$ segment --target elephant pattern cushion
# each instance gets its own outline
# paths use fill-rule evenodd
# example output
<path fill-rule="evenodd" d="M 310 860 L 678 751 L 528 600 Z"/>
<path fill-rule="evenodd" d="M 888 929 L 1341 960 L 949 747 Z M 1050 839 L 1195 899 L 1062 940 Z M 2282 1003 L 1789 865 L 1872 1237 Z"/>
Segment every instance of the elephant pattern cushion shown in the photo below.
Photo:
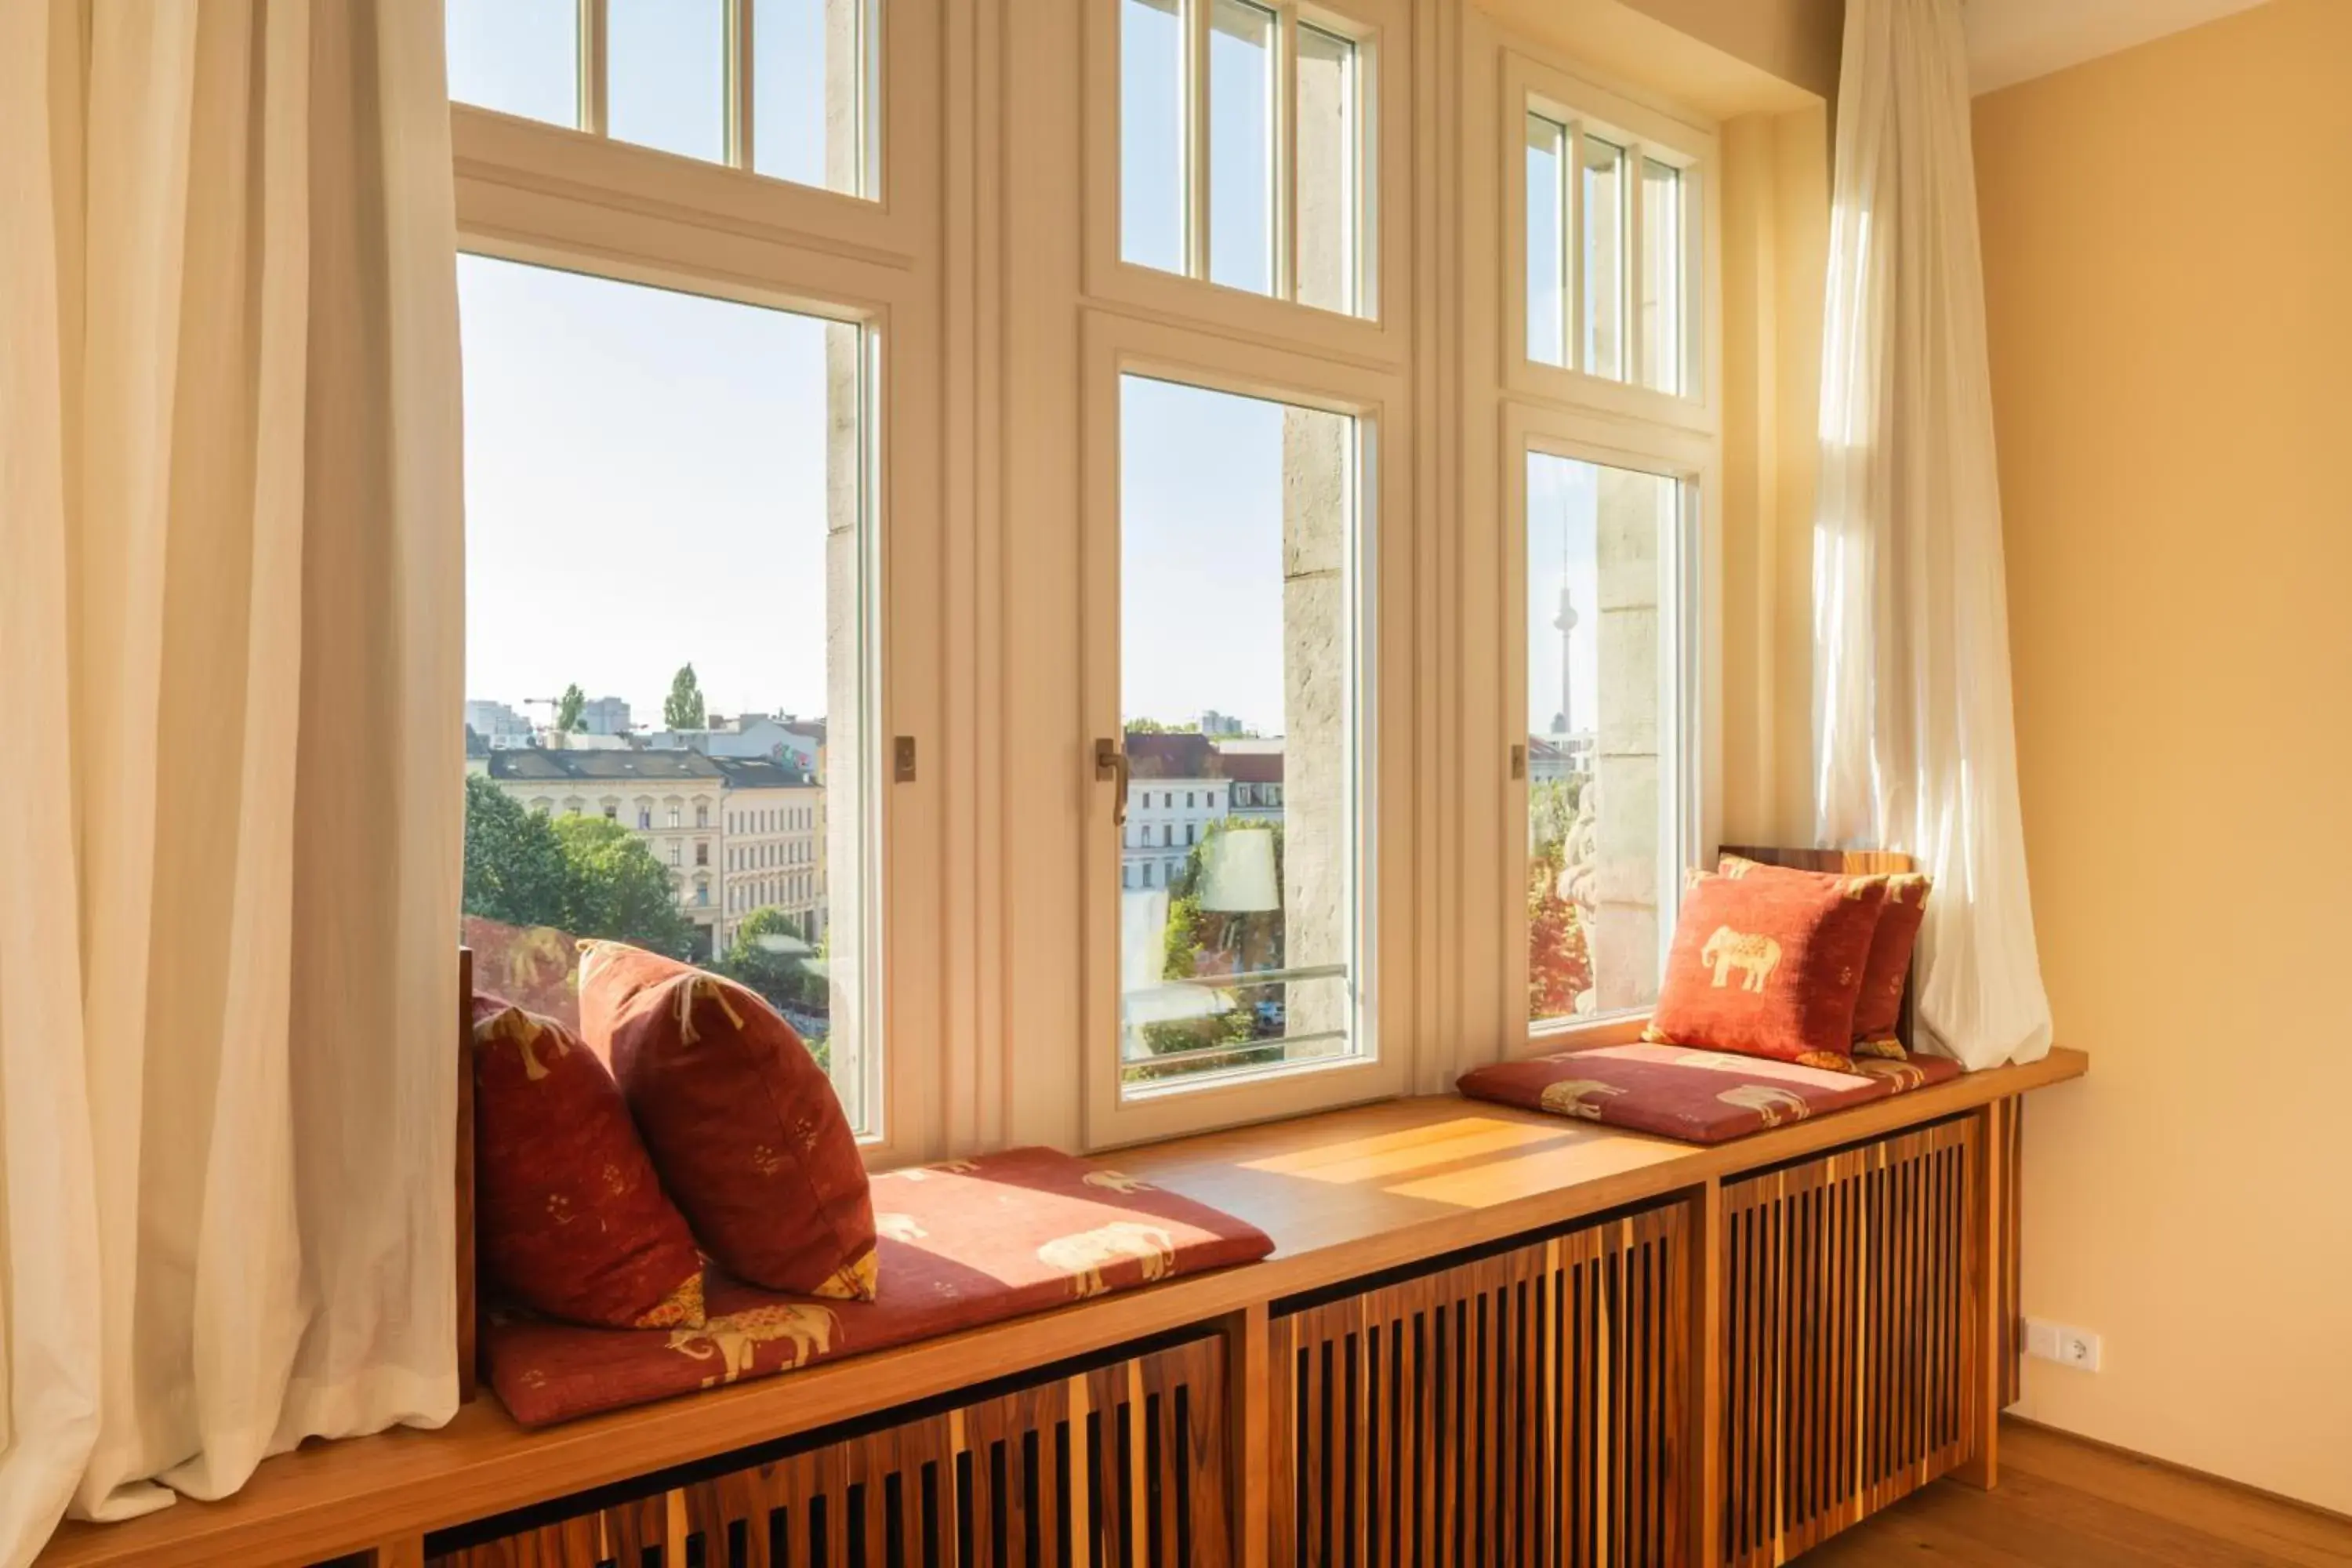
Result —
<path fill-rule="evenodd" d="M 1906 1055 L 1899 1037 L 1904 995 L 1932 880 L 1919 872 L 1885 875 L 1886 894 L 1872 939 L 1856 1002 L 1851 1050 L 1854 1056 L 1904 1060 Z M 1767 865 L 1725 855 L 1718 869 L 1744 879 L 1809 879 L 1833 883 L 1840 879 L 1829 874 Z"/>
<path fill-rule="evenodd" d="M 1044 1148 L 1028 1148 L 887 1173 L 871 1179 L 881 1258 L 873 1300 L 823 1299 L 762 1290 L 712 1271 L 705 1321 L 656 1332 L 586 1330 L 522 1313 L 493 1313 L 481 1335 L 490 1384 L 519 1422 L 536 1426 L 880 1350 L 1265 1256 L 1273 1242 L 1254 1226 L 1152 1183 Z"/>
<path fill-rule="evenodd" d="M 709 1255 L 733 1276 L 771 1289 L 840 1299 L 871 1300 L 876 1288 L 876 1235 L 864 1161 L 830 1080 L 788 1023 L 757 994 L 733 982 L 617 942 L 583 942 L 579 988 L 583 1034 L 607 1058 L 664 1182 Z"/>
<path fill-rule="evenodd" d="M 1767 875 L 1743 861 L 1724 874 L 1693 873 L 1686 881 L 1682 909 L 1644 1041 L 1777 1059 L 1836 1071 L 1850 1069 L 1853 1020 L 1874 936 L 1887 890 L 1885 876 L 1791 879 Z"/>
<path fill-rule="evenodd" d="M 492 1292 L 554 1318 L 597 1326 L 658 1328 L 699 1325 L 703 1313 L 703 1267 L 687 1224 L 667 1198 L 616 1087 L 603 1063 L 564 1026 L 493 996 L 473 997 L 470 1062 L 475 1095 L 475 1229 L 479 1258 Z"/>
<path fill-rule="evenodd" d="M 1766 1058 L 1654 1043 L 1600 1047 L 1490 1065 L 1464 1075 L 1458 1088 L 1467 1096 L 1696 1143 L 1721 1142 L 1958 1078 L 1958 1063 L 1923 1055 L 1903 1061 L 1866 1059 L 1837 1071 Z"/>

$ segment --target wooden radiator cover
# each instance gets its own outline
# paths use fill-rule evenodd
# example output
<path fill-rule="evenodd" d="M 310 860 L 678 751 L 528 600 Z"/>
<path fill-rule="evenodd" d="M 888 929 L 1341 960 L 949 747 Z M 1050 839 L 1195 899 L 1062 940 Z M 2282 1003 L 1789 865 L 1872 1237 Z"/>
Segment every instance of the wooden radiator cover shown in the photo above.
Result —
<path fill-rule="evenodd" d="M 1223 1568 L 1230 1561 L 1224 1340 L 1213 1335 L 1055 1376 L 942 1411 L 918 1412 L 723 1458 L 633 1486 L 427 1538 L 430 1568 Z"/>
<path fill-rule="evenodd" d="M 1335 1568 L 1660 1564 L 1685 1558 L 1685 1408 L 1690 1286 L 1687 1208 L 1672 1205 L 1560 1234 L 1288 1311 L 1277 1308 L 1270 1336 L 1271 1562 Z"/>
<path fill-rule="evenodd" d="M 1776 1564 L 1958 1466 L 1974 1453 L 1978 1356 L 1997 1352 L 1971 1325 L 1986 1322 L 1969 1256 L 1973 1186 L 1978 1177 L 1979 1126 L 1973 1117 L 1937 1124 L 1723 1184 L 1724 1237 L 1721 1360 L 1722 1563 Z"/>

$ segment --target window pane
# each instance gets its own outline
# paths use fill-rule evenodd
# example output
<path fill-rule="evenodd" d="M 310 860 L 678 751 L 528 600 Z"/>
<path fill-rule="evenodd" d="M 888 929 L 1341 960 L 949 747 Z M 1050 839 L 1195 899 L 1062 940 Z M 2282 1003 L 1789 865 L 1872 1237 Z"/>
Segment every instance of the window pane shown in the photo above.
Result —
<path fill-rule="evenodd" d="M 1564 126 L 1531 113 L 1526 122 L 1527 300 L 1528 355 L 1532 361 L 1557 365 L 1566 365 L 1568 329 L 1566 321 L 1568 250 L 1565 169 L 1568 137 Z"/>
<path fill-rule="evenodd" d="M 1121 213 L 1122 257 L 1130 262 L 1180 273 L 1185 270 L 1187 226 L 1184 26 L 1181 0 L 1121 0 Z"/>
<path fill-rule="evenodd" d="M 1643 161 L 1643 253 L 1642 269 L 1643 359 L 1642 384 L 1669 393 L 1682 392 L 1684 356 L 1684 231 L 1681 174 L 1671 166 L 1648 158 Z"/>
<path fill-rule="evenodd" d="M 1273 226 L 1274 76 L 1276 18 L 1273 13 L 1242 0 L 1212 0 L 1209 77 L 1209 268 L 1212 281 L 1259 293 L 1272 293 L 1274 286 Z"/>
<path fill-rule="evenodd" d="M 614 138 L 711 162 L 725 161 L 725 0 L 608 0 L 607 130 Z"/>
<path fill-rule="evenodd" d="M 1588 134 L 1582 141 L 1583 235 L 1580 249 L 1583 281 L 1583 368 L 1592 374 L 1616 379 L 1625 378 L 1622 348 L 1625 155 L 1622 149 Z"/>
<path fill-rule="evenodd" d="M 1363 747 L 1355 688 L 1356 427 L 1343 416 L 1130 376 L 1122 383 L 1122 710 L 1135 784 L 1121 853 L 1121 1061 L 1127 1084 L 1350 1056 L 1362 1049 L 1358 1020 L 1357 766 Z"/>
<path fill-rule="evenodd" d="M 448 0 L 446 28 L 449 89 L 451 100 L 570 127 L 577 126 L 578 9 L 576 0 Z"/>
<path fill-rule="evenodd" d="M 875 186 L 865 165 L 865 151 L 873 144 L 867 126 L 877 43 L 875 0 L 760 0 L 752 13 L 752 168 L 760 174 L 850 195 L 870 194 Z"/>
<path fill-rule="evenodd" d="M 1356 289 L 1360 239 L 1358 148 L 1361 132 L 1357 100 L 1357 48 L 1353 42 L 1301 23 L 1297 28 L 1296 191 L 1297 236 L 1297 297 L 1302 303 L 1346 313 L 1359 310 Z"/>
<path fill-rule="evenodd" d="M 573 938 L 622 940 L 713 966 L 766 997 L 803 1034 L 862 1129 L 872 1123 L 873 869 L 866 583 L 871 341 L 853 325 L 487 258 L 461 258 L 467 562 L 466 941 L 477 950 L 478 984 L 576 1025 Z M 752 614 L 693 614 L 710 598 L 713 563 Z M 764 868 L 807 865 L 814 874 L 786 879 Z"/>
<path fill-rule="evenodd" d="M 1533 452 L 1527 458 L 1528 770 L 1528 1018 L 1537 1023 L 1645 1007 L 1656 998 L 1662 931 L 1671 929 L 1677 868 L 1675 790 L 1662 740 L 1675 730 L 1664 629 L 1670 544 L 1679 507 L 1679 487 L 1673 479 Z"/>

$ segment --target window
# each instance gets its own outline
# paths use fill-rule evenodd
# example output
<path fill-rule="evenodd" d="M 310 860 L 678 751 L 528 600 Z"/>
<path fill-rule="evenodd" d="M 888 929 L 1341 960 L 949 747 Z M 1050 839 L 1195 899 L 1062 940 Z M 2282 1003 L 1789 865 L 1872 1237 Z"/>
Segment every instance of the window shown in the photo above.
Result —
<path fill-rule="evenodd" d="M 848 195 L 879 195 L 880 0 L 447 0 L 446 41 L 450 96 L 458 101 Z"/>
<path fill-rule="evenodd" d="M 1330 26 L 1307 20 L 1283 0 L 1119 0 L 1119 254 L 1127 262 L 1345 315 L 1371 315 L 1370 44 Z"/>
<path fill-rule="evenodd" d="M 1627 127 L 1580 115 L 1539 95 L 1524 113 L 1522 195 L 1525 353 L 1528 361 L 1682 398 L 1698 393 L 1696 334 L 1692 331 L 1699 156 L 1706 138 L 1658 117 L 1621 106 Z"/>
<path fill-rule="evenodd" d="M 874 853 L 867 735 L 876 654 L 862 630 L 869 625 L 874 331 L 858 324 L 471 255 L 459 259 L 465 382 L 468 690 L 514 702 L 590 677 L 641 711 L 657 710 L 676 672 L 690 660 L 716 707 L 824 713 L 835 737 L 823 786 L 832 791 L 832 886 L 811 890 L 830 928 L 824 954 L 808 944 L 737 956 L 717 940 L 709 825 L 729 814 L 709 795 L 657 796 L 635 805 L 641 828 L 660 818 L 677 836 L 649 841 L 601 820 L 558 825 L 553 839 L 565 877 L 542 907 L 530 878 L 467 879 L 527 890 L 466 913 L 468 943 L 498 963 L 516 929 L 566 926 L 568 910 L 603 910 L 602 927 L 565 934 L 630 941 L 719 967 L 780 1007 L 826 1066 L 855 1126 L 876 1131 Z M 590 778 L 626 769 L 717 789 L 717 765 L 696 751 L 533 750 L 533 768 Z M 773 612 L 765 616 L 647 615 L 648 604 L 702 602 L 711 557 L 729 561 L 728 583 Z M 667 556 L 635 550 L 646 518 L 673 510 L 690 487 L 699 550 Z M 644 873 L 673 886 L 670 907 L 625 894 L 626 879 Z M 561 973 L 530 1004 L 562 1016 L 577 1003 Z M 468 813 L 500 809 L 496 779 L 467 786 Z"/>
<path fill-rule="evenodd" d="M 1678 647 L 1686 488 L 1675 478 L 1531 449 L 1525 456 L 1526 584 L 1528 1020 L 1538 1026 L 1638 1011 L 1655 1001 L 1664 942 L 1671 935 L 1686 847 L 1687 758 L 1679 734 L 1685 706 Z"/>
<path fill-rule="evenodd" d="M 611 805 L 606 805 L 603 809 L 603 814 L 606 820 L 617 820 L 617 806 Z"/>
<path fill-rule="evenodd" d="M 1355 854 L 1359 762 L 1366 735 L 1353 706 L 1359 438 L 1350 416 L 1129 374 L 1121 379 L 1119 686 L 1126 729 L 1149 731 L 1168 714 L 1210 710 L 1245 716 L 1259 733 L 1284 735 L 1288 765 L 1320 784 L 1282 826 L 1223 816 L 1186 826 L 1190 856 L 1145 865 L 1142 888 L 1123 910 L 1119 1061 L 1129 1090 L 1355 1058 L 1362 1048 L 1357 979 L 1360 916 Z M 1200 809 L 1201 790 L 1182 791 L 1186 807 Z M 1222 454 L 1217 465 L 1198 462 L 1202 450 Z M 1172 823 L 1159 843 L 1178 846 Z"/>

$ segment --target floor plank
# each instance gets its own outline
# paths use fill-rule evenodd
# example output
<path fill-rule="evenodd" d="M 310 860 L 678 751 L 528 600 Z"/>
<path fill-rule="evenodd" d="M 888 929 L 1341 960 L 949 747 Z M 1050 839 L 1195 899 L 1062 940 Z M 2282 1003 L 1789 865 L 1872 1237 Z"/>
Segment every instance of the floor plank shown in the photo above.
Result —
<path fill-rule="evenodd" d="M 1969 1563 L 2008 1568 L 2099 1568 L 2146 1565 L 2149 1568 L 2327 1568 L 2352 1564 L 2352 1523 L 2041 1428 L 2007 1421 L 2001 1433 L 2001 1482 L 1991 1493 L 1938 1482 L 1797 1560 L 1810 1568 L 1875 1568 L 1884 1564 Z"/>

